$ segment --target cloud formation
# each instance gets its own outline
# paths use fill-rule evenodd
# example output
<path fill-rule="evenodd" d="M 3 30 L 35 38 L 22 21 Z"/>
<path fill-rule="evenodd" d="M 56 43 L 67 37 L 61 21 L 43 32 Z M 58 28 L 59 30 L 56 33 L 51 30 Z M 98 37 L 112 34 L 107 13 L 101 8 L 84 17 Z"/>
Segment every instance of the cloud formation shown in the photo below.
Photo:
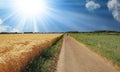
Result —
<path fill-rule="evenodd" d="M 9 27 L 11 26 L 4 25 L 2 19 L 0 19 L 0 32 L 19 32 L 19 30 L 15 28 Z"/>
<path fill-rule="evenodd" d="M 100 4 L 96 3 L 95 2 L 91 0 L 87 0 L 87 1 L 86 5 L 85 5 L 88 10 L 93 10 L 97 9 L 101 7 Z"/>
<path fill-rule="evenodd" d="M 12 29 L 11 28 L 10 26 L 6 26 L 1 24 L 0 27 L 0 32 L 8 32 Z"/>
<path fill-rule="evenodd" d="M 109 0 L 107 5 L 110 11 L 111 9 L 113 16 L 116 20 L 120 22 L 120 0 Z"/>
<path fill-rule="evenodd" d="M 3 22 L 1 18 L 0 20 L 0 32 L 9 32 L 11 29 L 11 27 L 3 24 Z"/>
<path fill-rule="evenodd" d="M 15 28 L 12 28 L 14 29 L 10 32 L 19 32 L 19 30 Z"/>
<path fill-rule="evenodd" d="M 1 23 L 0 28 L 0 32 L 19 32 L 19 30 L 15 28 L 9 27 L 11 26 L 3 25 Z"/>

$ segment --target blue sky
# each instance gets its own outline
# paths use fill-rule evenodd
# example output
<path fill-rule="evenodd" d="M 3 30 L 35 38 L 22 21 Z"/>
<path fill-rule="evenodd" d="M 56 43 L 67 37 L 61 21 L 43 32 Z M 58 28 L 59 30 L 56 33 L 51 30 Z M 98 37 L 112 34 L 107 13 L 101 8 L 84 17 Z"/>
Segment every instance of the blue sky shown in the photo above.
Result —
<path fill-rule="evenodd" d="M 21 0 L 0 0 L 0 32 L 57 32 L 76 31 L 86 31 L 105 30 L 109 30 L 120 31 L 120 11 L 119 7 L 120 5 L 120 1 L 118 0 L 43 0 L 45 4 L 45 8 L 48 8 L 42 12 L 37 13 L 39 14 L 31 15 L 20 13 L 23 11 L 18 10 L 18 8 L 16 2 Z M 41 8 L 43 11 L 44 7 L 37 7 L 36 5 L 37 8 L 35 9 L 39 9 Z M 29 13 L 33 12 L 34 11 L 30 8 L 29 11 L 32 11 L 30 12 L 26 11 Z M 31 4 L 31 6 L 29 7 L 33 6 L 33 8 L 35 4 Z M 29 4 L 29 2 L 31 0 L 27 0 Z M 42 3 L 43 2 L 39 3 L 42 4 Z M 20 2 L 23 3 L 25 2 Z M 33 0 L 35 1 L 37 0 Z"/>

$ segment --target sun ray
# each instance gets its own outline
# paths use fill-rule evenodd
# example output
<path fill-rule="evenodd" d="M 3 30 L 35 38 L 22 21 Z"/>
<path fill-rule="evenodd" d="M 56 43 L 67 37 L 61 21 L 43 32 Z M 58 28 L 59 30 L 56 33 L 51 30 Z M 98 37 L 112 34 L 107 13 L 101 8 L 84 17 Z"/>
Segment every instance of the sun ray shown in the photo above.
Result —
<path fill-rule="evenodd" d="M 11 13 L 8 14 L 10 15 L 6 15 L 3 19 L 3 23 L 4 22 L 15 15 L 17 13 L 15 12 Z"/>
<path fill-rule="evenodd" d="M 44 18 L 40 18 L 42 17 L 38 18 L 38 23 L 39 23 L 38 27 L 39 25 L 39 30 L 44 29 L 45 33 L 46 32 L 50 29 L 46 28 L 49 26 L 48 25 L 46 22 L 50 22 L 46 19 L 45 21 Z M 46 20 L 47 20 L 48 21 L 46 21 Z"/>
<path fill-rule="evenodd" d="M 33 20 L 34 32 L 38 32 L 38 28 L 36 18 L 33 18 Z"/>
<path fill-rule="evenodd" d="M 63 10 L 62 12 L 56 9 L 52 9 L 51 7 L 52 12 L 51 12 L 47 15 L 52 19 L 53 19 L 58 22 L 67 27 L 71 29 L 73 29 L 73 27 L 77 27 L 78 26 L 74 25 L 74 21 L 70 18 L 73 17 L 69 14 L 68 15 L 66 11 L 66 14 Z M 70 16 L 71 16 L 72 17 L 70 17 Z M 67 18 L 66 19 L 66 17 L 67 17 Z"/>
<path fill-rule="evenodd" d="M 28 18 L 25 17 L 23 18 L 22 18 L 15 28 L 19 30 L 21 32 L 22 32 L 25 25 L 26 19 Z"/>

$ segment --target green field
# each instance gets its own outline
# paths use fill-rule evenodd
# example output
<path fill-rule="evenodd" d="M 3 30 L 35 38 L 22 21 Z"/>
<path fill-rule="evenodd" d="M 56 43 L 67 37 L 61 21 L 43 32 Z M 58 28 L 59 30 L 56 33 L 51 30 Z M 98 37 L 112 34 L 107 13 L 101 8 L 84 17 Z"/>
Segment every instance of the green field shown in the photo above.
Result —
<path fill-rule="evenodd" d="M 74 33 L 69 35 L 73 36 L 71 37 L 75 37 L 74 38 L 82 43 L 83 43 L 88 46 L 91 50 L 93 50 L 101 55 L 105 57 L 113 62 L 113 64 L 118 65 L 120 68 L 120 34 L 114 34 L 116 33 L 111 34 L 107 33 L 83 33 L 85 34 L 79 33 Z"/>

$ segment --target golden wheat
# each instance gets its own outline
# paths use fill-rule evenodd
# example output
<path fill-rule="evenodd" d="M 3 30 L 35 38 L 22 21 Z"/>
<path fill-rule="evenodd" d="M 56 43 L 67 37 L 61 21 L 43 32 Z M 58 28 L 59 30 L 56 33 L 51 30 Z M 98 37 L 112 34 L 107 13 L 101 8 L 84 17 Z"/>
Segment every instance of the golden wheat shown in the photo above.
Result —
<path fill-rule="evenodd" d="M 45 48 L 46 48 L 55 42 L 61 35 L 62 34 L 0 34 L 0 72 L 20 72 L 29 61 L 36 56 Z"/>

